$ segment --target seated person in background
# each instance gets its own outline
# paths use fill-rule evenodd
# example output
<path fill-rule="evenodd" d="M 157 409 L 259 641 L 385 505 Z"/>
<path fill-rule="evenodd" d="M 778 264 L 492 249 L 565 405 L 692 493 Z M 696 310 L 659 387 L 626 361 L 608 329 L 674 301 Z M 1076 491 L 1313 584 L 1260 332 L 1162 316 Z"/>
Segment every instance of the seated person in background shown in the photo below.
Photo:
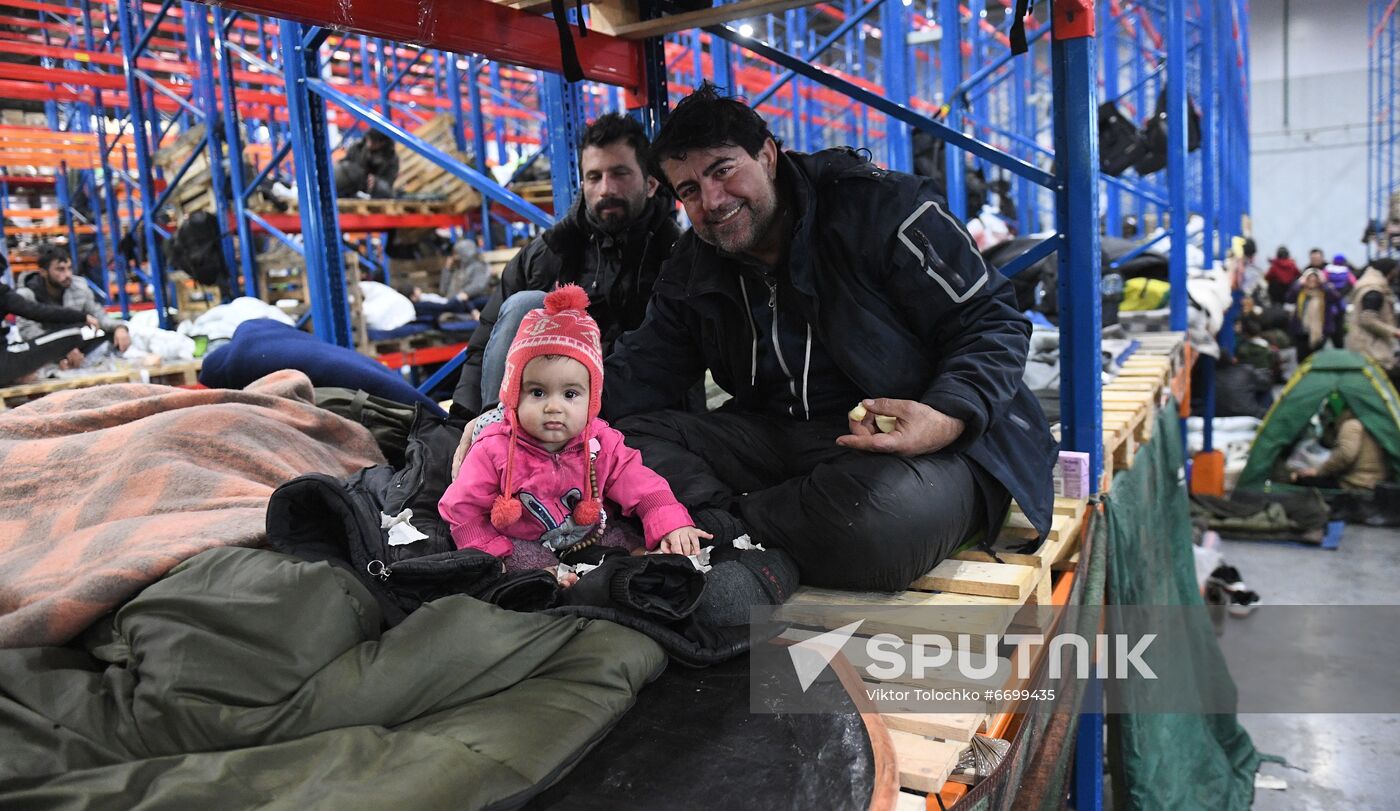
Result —
<path fill-rule="evenodd" d="M 676 500 L 665 480 L 645 467 L 639 453 L 625 445 L 621 434 L 597 418 L 602 396 L 603 364 L 598 326 L 586 313 L 587 293 L 571 284 L 546 295 L 545 308 L 527 313 L 510 348 L 501 396 L 505 419 L 486 426 L 472 446 L 459 473 L 439 503 L 458 548 L 475 548 L 506 559 L 507 571 L 539 567 L 554 571 L 559 557 L 603 541 L 609 513 L 603 509 L 604 499 L 641 520 L 647 549 L 688 555 L 698 553 L 701 539 L 712 537 L 694 527 L 689 513 Z M 560 579 L 564 586 L 578 578 L 571 574 Z"/>
<path fill-rule="evenodd" d="M 1395 381 L 1397 376 L 1396 349 L 1400 335 L 1395 312 L 1395 296 L 1385 276 L 1397 267 L 1396 259 L 1382 258 L 1373 261 L 1360 277 L 1352 293 L 1347 319 L 1348 326 L 1345 343 L 1347 349 L 1372 359 Z"/>
<path fill-rule="evenodd" d="M 1386 477 L 1386 457 L 1384 451 L 1352 411 L 1334 403 L 1333 410 L 1342 409 L 1338 418 L 1336 442 L 1327 461 L 1319 467 L 1300 471 L 1294 477 L 1295 483 L 1307 486 L 1335 489 L 1372 490 Z"/>
<path fill-rule="evenodd" d="M 472 418 L 496 406 L 505 355 L 524 313 L 539 307 L 546 292 L 563 283 L 579 284 L 590 297 L 589 314 L 599 324 L 605 357 L 619 335 L 641 324 L 661 265 L 679 234 L 669 199 L 656 197 L 660 182 L 648 174 L 649 143 L 639 122 L 629 117 L 610 112 L 588 125 L 578 146 L 581 182 L 576 202 L 558 222 L 519 251 L 504 268 L 499 287 L 481 311 L 480 326 L 472 337 L 451 406 L 453 415 Z M 470 438 L 466 434 L 456 457 L 459 462 Z"/>
<path fill-rule="evenodd" d="M 41 304 L 13 290 L 0 282 L 0 386 L 6 386 L 20 381 L 43 365 L 57 361 L 65 368 L 75 360 L 80 363 L 82 356 L 76 348 L 67 349 L 63 347 L 75 347 L 83 341 L 80 334 L 55 338 L 64 344 L 60 347 L 47 347 L 25 342 L 10 344 L 8 318 L 12 314 L 24 318 L 66 327 L 85 325 L 98 328 L 98 319 L 81 311 L 50 304 Z"/>
<path fill-rule="evenodd" d="M 474 311 L 484 305 L 495 284 L 487 264 L 474 238 L 467 237 L 458 240 L 454 243 L 451 255 L 445 260 L 439 286 L 439 294 L 446 300 L 458 299 L 470 303 Z"/>
<path fill-rule="evenodd" d="M 131 339 L 128 328 L 118 319 L 113 318 L 97 303 L 94 293 L 85 281 L 74 282 L 71 260 L 65 250 L 53 245 L 45 245 L 39 251 L 38 270 L 27 275 L 17 294 L 37 303 L 57 307 L 91 316 L 100 328 L 107 332 L 116 351 L 124 352 L 130 347 Z M 32 342 L 47 333 L 72 324 L 72 320 L 52 320 L 20 317 L 16 323 L 19 334 L 24 340 Z M 71 367 L 82 363 L 82 355 L 70 355 L 65 365 Z"/>
<path fill-rule="evenodd" d="M 370 129 L 364 137 L 347 147 L 344 158 L 336 163 L 333 173 L 337 197 L 352 197 L 363 194 L 373 198 L 394 198 L 393 185 L 399 171 L 399 163 L 393 140 L 376 130 Z"/>

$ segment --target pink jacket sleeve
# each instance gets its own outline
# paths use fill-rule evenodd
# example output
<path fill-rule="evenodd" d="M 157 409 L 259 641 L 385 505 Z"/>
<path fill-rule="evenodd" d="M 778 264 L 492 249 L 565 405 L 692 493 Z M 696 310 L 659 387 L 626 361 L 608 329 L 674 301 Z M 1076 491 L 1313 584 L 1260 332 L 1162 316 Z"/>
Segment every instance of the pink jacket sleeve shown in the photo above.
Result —
<path fill-rule="evenodd" d="M 593 432 L 600 443 L 600 454 L 608 457 L 607 473 L 603 485 L 603 497 L 618 504 L 625 515 L 636 515 L 642 520 L 646 546 L 649 550 L 657 548 L 663 536 L 676 529 L 694 524 L 687 510 L 677 501 L 665 479 L 646 467 L 639 452 L 625 445 L 621 433 L 610 427 L 601 427 Z"/>
<path fill-rule="evenodd" d="M 513 548 L 510 540 L 495 529 L 490 520 L 491 507 L 500 492 L 500 465 L 496 457 L 497 443 L 480 441 L 470 449 L 463 462 L 459 475 L 448 487 L 439 503 L 440 514 L 449 524 L 454 542 L 459 549 L 476 548 L 498 557 L 510 556 Z"/>

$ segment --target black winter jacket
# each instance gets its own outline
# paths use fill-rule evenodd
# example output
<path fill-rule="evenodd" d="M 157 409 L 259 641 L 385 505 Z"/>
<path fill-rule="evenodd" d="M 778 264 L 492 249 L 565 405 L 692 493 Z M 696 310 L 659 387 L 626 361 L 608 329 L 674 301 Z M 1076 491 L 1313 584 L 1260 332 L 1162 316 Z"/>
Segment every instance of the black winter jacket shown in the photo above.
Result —
<path fill-rule="evenodd" d="M 613 240 L 589 223 L 581 195 L 567 216 L 523 248 L 504 268 L 500 286 L 482 310 L 479 324 L 469 343 L 467 357 L 453 397 L 452 415 L 474 418 L 481 410 L 481 367 L 483 352 L 504 300 L 517 292 L 529 290 L 548 291 L 561 284 L 578 282 L 591 274 L 598 283 L 589 289 L 590 303 L 589 312 L 598 323 L 605 357 L 620 334 L 640 326 L 660 268 L 680 233 L 665 202 L 652 197 L 639 220 L 630 227 L 623 240 Z"/>
<path fill-rule="evenodd" d="M 808 322 L 836 364 L 867 396 L 917 400 L 966 422 L 965 432 L 949 450 L 963 452 L 1004 485 L 1042 535 L 1049 529 L 1053 505 L 1052 468 L 1058 451 L 1039 403 L 1022 382 L 1031 324 L 1017 311 L 1010 281 L 985 265 L 966 230 L 947 213 L 929 179 L 883 170 L 847 148 L 809 154 L 789 152 L 779 162 L 779 182 L 787 186 L 797 213 L 787 268 Z M 610 420 L 662 408 L 708 369 L 741 411 L 762 412 L 752 384 L 753 339 L 740 288 L 738 263 L 691 233 L 680 238 L 657 283 L 645 323 L 618 341 L 606 364 L 604 413 Z"/>

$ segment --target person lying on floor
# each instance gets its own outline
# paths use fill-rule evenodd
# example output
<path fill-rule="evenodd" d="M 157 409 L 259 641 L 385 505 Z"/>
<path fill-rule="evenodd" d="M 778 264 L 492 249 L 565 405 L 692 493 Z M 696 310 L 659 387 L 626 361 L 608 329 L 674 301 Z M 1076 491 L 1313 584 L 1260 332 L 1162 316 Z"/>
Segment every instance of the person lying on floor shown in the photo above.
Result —
<path fill-rule="evenodd" d="M 559 562 L 587 549 L 597 561 L 598 546 L 626 546 L 620 533 L 609 533 L 606 503 L 618 506 L 622 515 L 640 518 L 646 550 L 695 556 L 711 535 L 695 527 L 689 513 L 675 498 L 665 480 L 646 467 L 637 451 L 627 447 L 621 434 L 599 419 L 604 374 L 599 327 L 587 313 L 588 296 L 579 286 L 567 285 L 547 295 L 544 309 L 527 313 L 511 346 L 501 394 L 502 421 L 477 420 L 473 428 L 479 432 L 458 474 L 438 504 L 458 548 L 476 548 L 505 559 L 507 572 L 541 567 L 555 572 Z M 745 566 L 715 566 L 707 579 L 706 597 L 722 609 L 718 624 L 739 624 L 742 620 L 726 622 L 736 593 L 752 593 L 765 603 L 780 602 L 792 585 L 791 576 L 779 594 L 747 585 L 756 560 Z M 697 615 L 715 620 L 715 607 L 702 602 Z M 568 572 L 559 576 L 561 586 L 572 586 L 578 576 Z M 755 551 L 750 557 L 774 557 Z"/>
<path fill-rule="evenodd" d="M 881 169 L 853 150 L 785 154 L 761 117 L 740 101 L 722 97 L 708 83 L 677 105 L 653 144 L 651 173 L 671 185 L 693 223 L 663 266 L 642 325 L 621 337 L 608 357 L 604 411 L 720 548 L 732 538 L 745 536 L 800 572 L 801 583 L 820 587 L 892 591 L 903 590 L 966 542 L 997 533 L 1013 497 L 1041 534 L 1047 530 L 1053 505 L 1052 471 L 1057 448 L 1039 404 L 1022 379 L 1031 330 L 1007 279 L 985 264 L 965 229 L 946 210 L 931 180 Z M 717 411 L 701 415 L 664 409 L 708 371 L 733 399 Z M 860 402 L 867 410 L 859 420 L 848 420 L 847 411 Z M 734 602 L 752 606 L 761 596 L 752 592 Z"/>

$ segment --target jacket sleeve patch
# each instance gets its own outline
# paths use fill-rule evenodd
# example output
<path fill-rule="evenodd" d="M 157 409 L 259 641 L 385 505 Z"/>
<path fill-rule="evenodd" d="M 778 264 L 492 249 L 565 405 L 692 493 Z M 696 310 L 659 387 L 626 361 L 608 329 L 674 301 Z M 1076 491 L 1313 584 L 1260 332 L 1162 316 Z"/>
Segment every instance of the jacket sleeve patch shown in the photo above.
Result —
<path fill-rule="evenodd" d="M 898 239 L 914 256 L 926 274 L 938 284 L 955 304 L 961 304 L 977 293 L 986 284 L 988 277 L 984 263 L 976 263 L 976 267 L 952 267 L 940 256 L 925 233 L 915 224 L 931 209 L 947 221 L 952 230 L 968 241 L 968 249 L 974 257 L 980 255 L 970 238 L 947 212 L 932 199 L 922 202 L 901 225 L 897 234 Z"/>

